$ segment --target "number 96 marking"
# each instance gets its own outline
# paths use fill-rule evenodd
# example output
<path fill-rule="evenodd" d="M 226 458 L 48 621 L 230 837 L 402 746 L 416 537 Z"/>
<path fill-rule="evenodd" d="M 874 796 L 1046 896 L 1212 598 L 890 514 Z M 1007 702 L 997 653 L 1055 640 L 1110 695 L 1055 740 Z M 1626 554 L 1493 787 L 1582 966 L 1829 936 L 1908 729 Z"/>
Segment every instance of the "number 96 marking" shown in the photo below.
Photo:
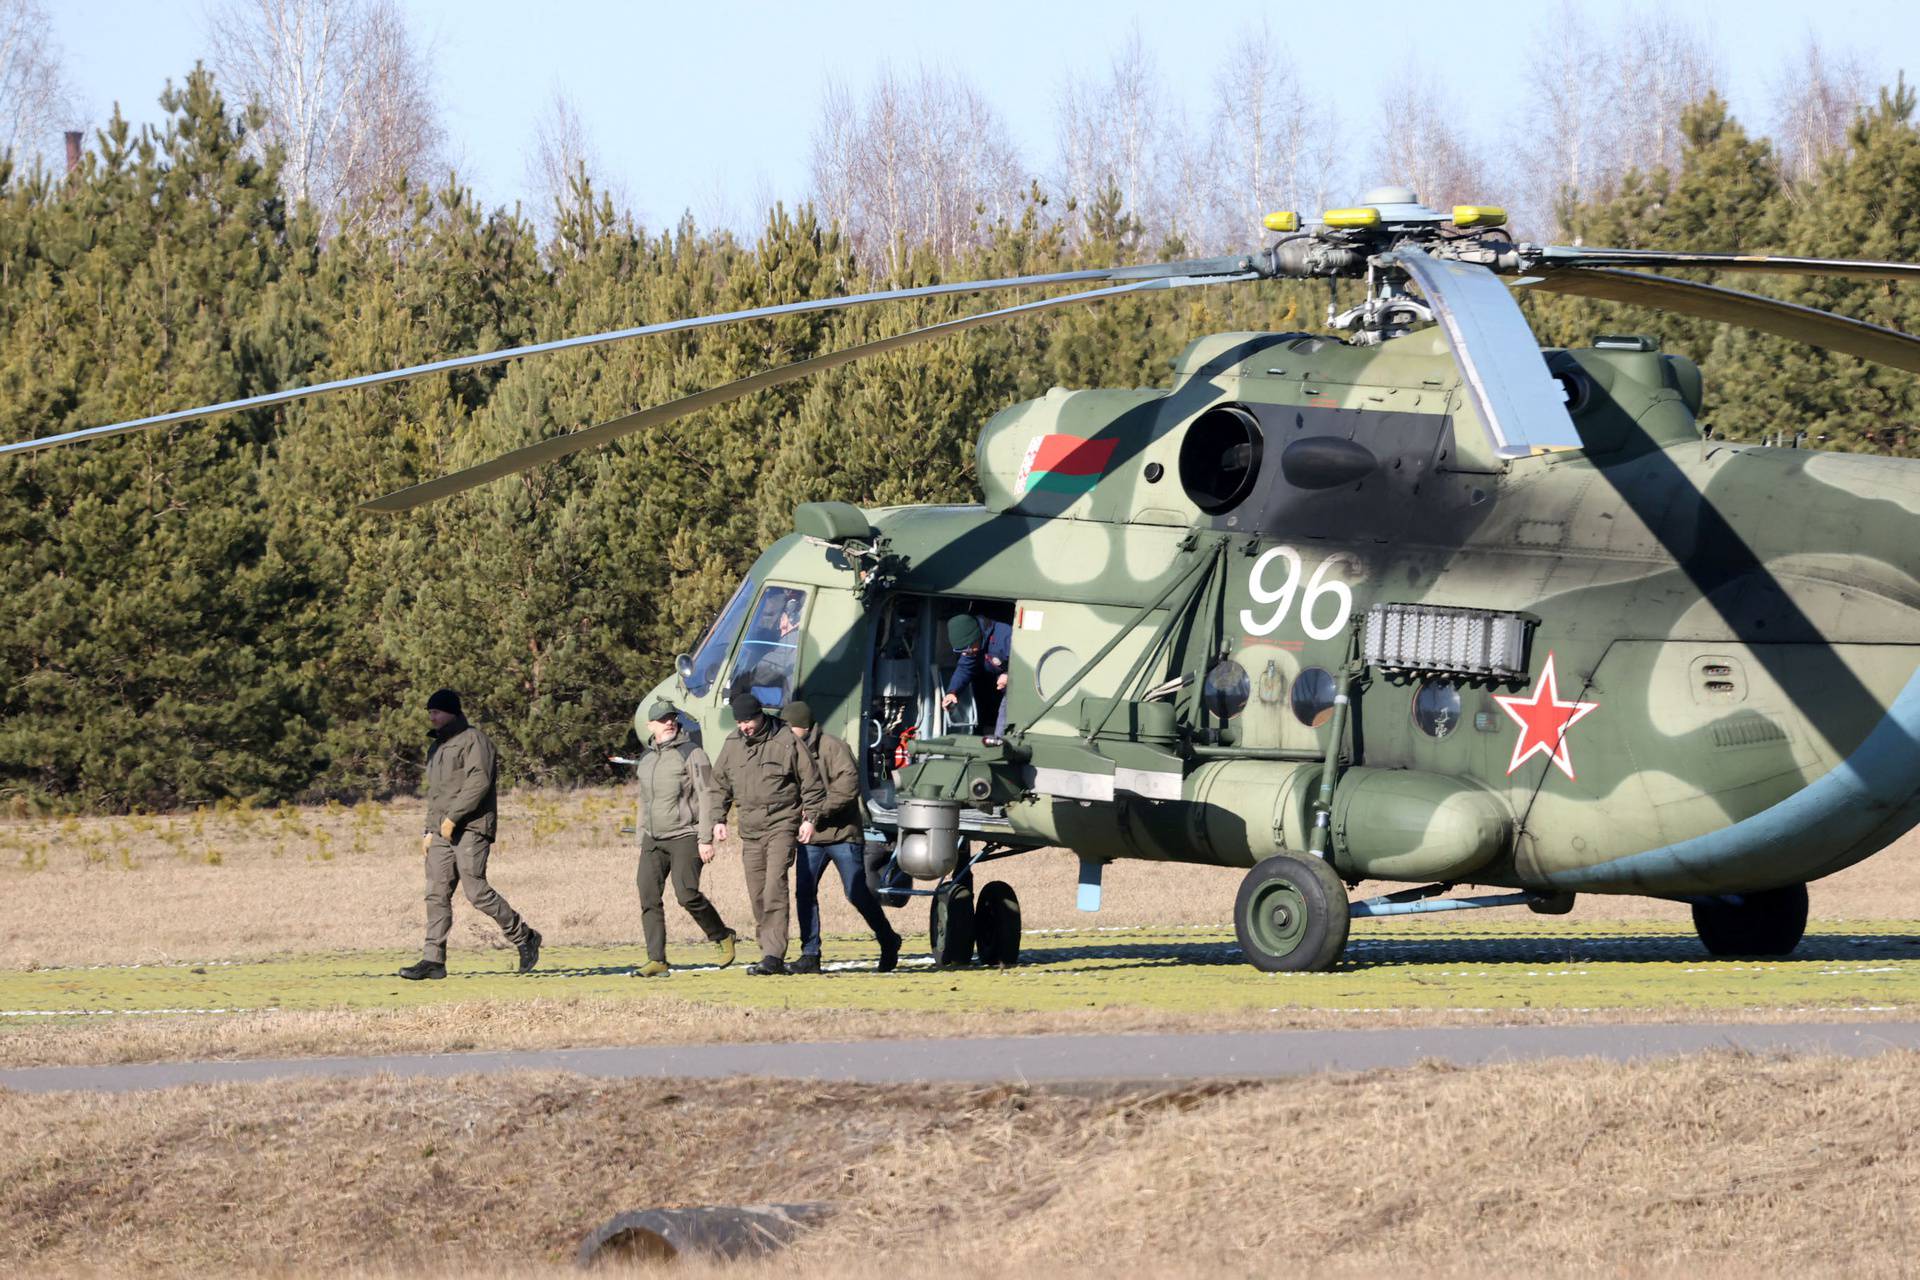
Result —
<path fill-rule="evenodd" d="M 1261 619 L 1252 608 L 1240 610 L 1240 624 L 1249 635 L 1265 636 L 1279 628 L 1292 606 L 1304 566 L 1297 550 L 1282 544 L 1265 552 L 1255 561 L 1249 573 L 1248 592 L 1257 605 L 1273 605 L 1271 614 Z M 1321 562 L 1308 580 L 1300 604 L 1299 623 L 1307 636 L 1320 641 L 1333 637 L 1345 627 L 1352 613 L 1353 599 L 1348 584 L 1336 577 L 1329 580 L 1327 576 L 1340 557 L 1334 556 Z M 1285 561 L 1284 577 L 1276 587 L 1267 585 L 1268 573 L 1276 561 Z M 1322 624 L 1315 619 L 1326 614 L 1325 597 L 1334 598 L 1331 621 Z"/>

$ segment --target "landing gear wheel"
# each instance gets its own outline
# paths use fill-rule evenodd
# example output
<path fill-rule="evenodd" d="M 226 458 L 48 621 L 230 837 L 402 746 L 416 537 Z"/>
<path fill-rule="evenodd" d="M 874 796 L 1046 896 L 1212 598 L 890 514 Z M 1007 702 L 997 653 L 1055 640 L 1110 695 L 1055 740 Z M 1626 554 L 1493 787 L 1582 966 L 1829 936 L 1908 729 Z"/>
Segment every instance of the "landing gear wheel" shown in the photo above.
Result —
<path fill-rule="evenodd" d="M 1803 936 L 1808 914 L 1808 894 L 1803 884 L 1739 895 L 1739 902 L 1715 901 L 1696 903 L 1691 909 L 1697 935 L 1713 956 L 1785 957 L 1793 952 Z"/>
<path fill-rule="evenodd" d="M 1246 874 L 1235 902 L 1235 928 L 1246 961 L 1264 972 L 1318 971 L 1328 969 L 1338 960 L 1346 944 L 1350 925 L 1346 889 L 1329 863 L 1310 854 L 1302 856 L 1278 855 L 1264 859 Z"/>
<path fill-rule="evenodd" d="M 1012 886 L 1001 880 L 987 883 L 978 893 L 974 908 L 974 925 L 978 958 L 984 966 L 1005 968 L 1018 964 L 1022 932 L 1020 903 Z"/>
<path fill-rule="evenodd" d="M 964 966 L 971 963 L 975 937 L 975 915 L 971 887 L 965 883 L 951 882 L 939 887 L 933 894 L 929 928 L 932 957 L 936 966 Z"/>

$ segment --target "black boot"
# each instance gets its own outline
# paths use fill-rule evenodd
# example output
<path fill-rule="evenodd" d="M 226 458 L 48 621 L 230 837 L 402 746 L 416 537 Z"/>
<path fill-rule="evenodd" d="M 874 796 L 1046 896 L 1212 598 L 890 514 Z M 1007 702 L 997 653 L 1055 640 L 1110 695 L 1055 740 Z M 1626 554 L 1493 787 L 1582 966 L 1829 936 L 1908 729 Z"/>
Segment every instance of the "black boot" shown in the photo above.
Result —
<path fill-rule="evenodd" d="M 876 972 L 892 972 L 897 969 L 899 955 L 902 945 L 902 937 L 896 933 L 888 937 L 880 939 L 880 955 Z"/>
<path fill-rule="evenodd" d="M 543 939 L 539 932 L 529 927 L 526 935 L 517 946 L 520 973 L 525 973 L 533 969 L 538 961 Z"/>
<path fill-rule="evenodd" d="M 782 958 L 773 956 L 765 956 L 760 960 L 748 966 L 746 972 L 750 975 L 758 976 L 769 975 L 785 975 L 788 971 Z"/>
<path fill-rule="evenodd" d="M 803 953 L 786 971 L 791 974 L 817 974 L 821 972 L 821 957 L 817 954 L 811 954 Z"/>
<path fill-rule="evenodd" d="M 398 971 L 398 976 L 408 980 L 443 979 L 447 976 L 444 963 L 423 959 Z"/>

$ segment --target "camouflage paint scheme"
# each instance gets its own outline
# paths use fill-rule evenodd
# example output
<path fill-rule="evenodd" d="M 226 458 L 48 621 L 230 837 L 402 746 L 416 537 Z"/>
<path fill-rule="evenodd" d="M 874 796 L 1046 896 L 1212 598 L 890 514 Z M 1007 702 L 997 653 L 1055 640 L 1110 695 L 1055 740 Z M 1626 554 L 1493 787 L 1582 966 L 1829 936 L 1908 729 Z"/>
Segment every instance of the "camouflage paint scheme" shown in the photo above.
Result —
<path fill-rule="evenodd" d="M 1330 727 L 1296 719 L 1288 695 L 1302 669 L 1343 670 L 1353 623 L 1374 603 L 1422 603 L 1521 612 L 1534 618 L 1526 681 L 1459 683 L 1459 727 L 1438 740 L 1417 729 L 1412 711 L 1419 679 L 1371 670 L 1356 688 L 1333 811 L 1333 863 L 1343 876 L 1619 893 L 1728 894 L 1817 879 L 1878 851 L 1920 820 L 1920 649 L 1920 462 L 1706 441 L 1697 425 L 1702 379 L 1690 361 L 1653 350 L 1548 351 L 1549 368 L 1568 379 L 1584 450 L 1496 460 L 1437 330 L 1365 347 L 1301 334 L 1221 334 L 1192 344 L 1167 390 L 1054 392 L 996 415 L 977 445 L 984 505 L 885 509 L 866 513 L 888 556 L 889 591 L 1002 601 L 1017 606 L 1008 720 L 1027 729 L 1032 767 L 941 754 L 938 739 L 902 780 L 914 794 L 955 793 L 966 779 L 987 776 L 1005 817 L 970 816 L 973 830 L 1015 846 L 1063 845 L 1090 859 L 1150 858 L 1249 866 L 1271 853 L 1302 850 Z M 1163 614 L 1142 620 L 1056 710 L 1040 719 L 1035 662 L 1060 645 L 1083 661 L 1224 540 L 1224 555 L 1191 606 L 1198 611 L 1154 676 L 1203 673 L 1223 654 L 1247 670 L 1251 695 L 1220 736 L 1193 689 L 1180 695 L 1177 737 L 1149 726 L 1089 743 L 1079 729 L 1084 697 L 1111 697 Z M 810 587 L 798 678 L 823 725 L 858 744 L 881 591 L 864 593 L 845 556 L 795 535 L 766 550 L 750 579 Z M 1231 402 L 1258 417 L 1265 449 L 1253 494 L 1221 515 L 1204 514 L 1181 487 L 1180 447 L 1198 415 Z M 1036 438 L 1049 434 L 1115 442 L 1091 491 L 1021 490 Z M 1290 483 L 1281 460 L 1303 438 L 1363 443 L 1379 464 L 1352 483 L 1309 489 Z M 720 680 L 699 700 L 672 680 L 660 687 L 717 736 L 730 727 Z M 1559 731 L 1515 765 L 1525 712 L 1559 703 Z M 1090 799 L 1062 781 L 1106 774 L 1112 798 Z M 1290 557 L 1299 558 L 1294 590 L 1275 602 Z"/>

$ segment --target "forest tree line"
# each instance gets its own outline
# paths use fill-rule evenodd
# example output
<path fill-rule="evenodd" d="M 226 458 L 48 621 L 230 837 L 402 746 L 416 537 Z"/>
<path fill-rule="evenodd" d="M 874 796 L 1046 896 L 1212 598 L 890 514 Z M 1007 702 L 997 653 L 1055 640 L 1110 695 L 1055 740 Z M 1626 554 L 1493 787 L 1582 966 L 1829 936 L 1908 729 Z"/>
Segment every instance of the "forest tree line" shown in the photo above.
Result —
<path fill-rule="evenodd" d="M 870 505 L 977 499 L 973 437 L 995 410 L 1053 386 L 1164 385 L 1171 359 L 1196 335 L 1230 329 L 1308 329 L 1325 318 L 1326 288 L 1265 284 L 1111 301 L 913 348 L 790 385 L 395 519 L 363 515 L 355 503 L 505 450 L 783 363 L 955 315 L 979 302 L 904 304 L 738 325 L 458 373 L 0 463 L 0 795 L 14 804 L 118 809 L 405 790 L 418 778 L 425 693 L 452 684 L 495 735 L 513 778 L 557 783 L 608 778 L 604 756 L 625 741 L 635 701 L 697 637 L 760 548 L 789 530 L 795 504 L 829 497 Z M 291 195 L 284 146 L 259 142 L 269 111 L 229 101 L 203 70 L 167 93 L 165 128 L 135 131 L 117 119 L 92 134 L 75 170 L 0 162 L 0 438 L 19 439 L 463 353 L 686 316 L 881 287 L 1134 261 L 1191 248 L 1176 225 L 1130 203 L 1120 171 L 1069 197 L 1032 178 L 1016 201 L 968 213 L 968 234 L 947 241 L 893 229 L 879 254 L 829 201 L 771 208 L 758 235 L 639 225 L 577 166 L 544 221 L 478 203 L 457 183 L 388 182 L 373 218 Z M 1674 109 L 1671 161 L 1617 173 L 1594 195 L 1561 199 L 1556 225 L 1584 243 L 1920 260 L 1920 136 L 1913 93 L 1897 82 L 1856 113 L 1809 170 L 1792 150 L 1733 119 L 1715 93 Z M 1705 367 L 1710 427 L 1734 439 L 1803 431 L 1824 446 L 1915 454 L 1913 378 L 1775 339 L 1578 300 L 1529 298 L 1524 303 L 1543 343 L 1581 344 L 1597 332 L 1650 332 Z M 1914 333 L 1914 302 L 1885 283 L 1747 277 L 1730 282 Z"/>

